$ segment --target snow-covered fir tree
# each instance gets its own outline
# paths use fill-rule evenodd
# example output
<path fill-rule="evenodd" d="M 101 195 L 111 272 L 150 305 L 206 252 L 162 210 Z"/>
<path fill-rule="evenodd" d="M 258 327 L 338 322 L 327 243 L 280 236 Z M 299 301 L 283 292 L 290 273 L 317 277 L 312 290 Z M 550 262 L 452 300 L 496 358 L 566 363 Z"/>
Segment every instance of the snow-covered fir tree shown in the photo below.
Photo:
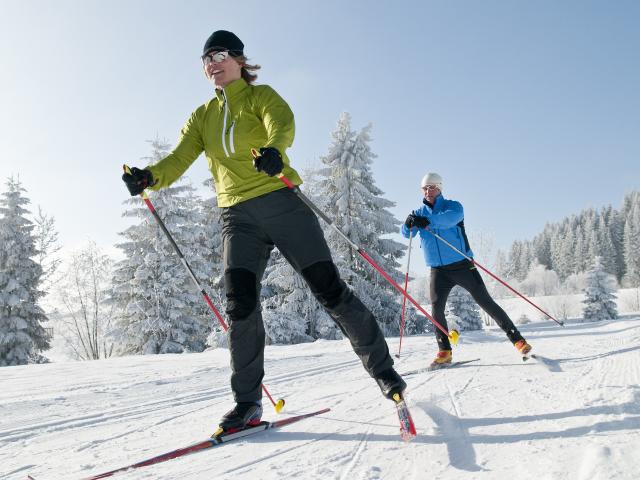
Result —
<path fill-rule="evenodd" d="M 459 286 L 455 286 L 451 291 L 447 301 L 446 308 L 447 322 L 450 329 L 455 328 L 461 331 L 479 330 L 483 328 L 483 323 L 481 317 L 479 308 L 469 292 Z M 451 316 L 453 322 L 448 321 Z"/>
<path fill-rule="evenodd" d="M 530 241 L 515 241 L 510 248 L 508 258 L 505 262 L 501 262 L 499 273 L 508 278 L 518 278 L 524 265 L 530 265 L 535 261 L 556 272 L 563 282 L 571 275 L 583 273 L 590 269 L 596 256 L 600 256 L 605 270 L 615 276 L 617 280 L 627 284 L 630 257 L 626 253 L 630 236 L 624 232 L 634 230 L 640 232 L 639 220 L 633 216 L 634 207 L 640 208 L 640 192 L 635 191 L 624 196 L 622 208 L 618 210 L 608 206 L 599 210 L 589 208 L 568 217 L 555 224 L 547 224 L 542 232 Z M 631 255 L 631 263 L 637 255 Z"/>
<path fill-rule="evenodd" d="M 308 327 L 318 313 L 324 313 L 319 304 L 311 295 L 309 290 L 301 276 L 297 274 L 277 249 L 272 253 L 270 264 L 265 272 L 264 281 L 265 287 L 262 292 L 262 312 L 268 344 L 295 344 L 313 340 L 312 336 L 308 334 Z"/>
<path fill-rule="evenodd" d="M 26 191 L 18 180 L 10 177 L 6 183 L 6 189 L 0 198 L 0 366 L 7 366 L 46 362 L 45 358 L 39 353 L 50 348 L 49 340 L 41 323 L 47 320 L 46 315 L 38 303 L 44 293 L 39 290 L 43 270 L 36 260 L 38 253 L 35 244 L 34 225 L 26 216 L 30 213 L 25 207 L 31 202 L 25 195 Z"/>
<path fill-rule="evenodd" d="M 132 198 L 124 202 L 131 207 L 123 214 L 140 221 L 120 234 L 126 239 L 118 245 L 126 257 L 115 266 L 111 301 L 122 307 L 116 316 L 115 332 L 119 353 L 140 353 L 147 354 L 201 351 L 205 348 L 207 337 L 215 321 L 203 306 L 201 293 L 197 291 L 186 270 L 162 231 L 143 202 L 138 198 Z M 199 281 L 204 282 L 216 276 L 212 264 L 206 260 L 209 251 L 203 240 L 207 234 L 200 199 L 196 196 L 194 188 L 183 179 L 173 185 L 158 192 L 149 192 L 150 199 Z M 151 141 L 152 149 L 151 162 L 156 162 L 168 154 L 169 145 L 159 140 Z"/>
<path fill-rule="evenodd" d="M 203 262 L 210 266 L 209 278 L 198 279 L 207 292 L 215 307 L 226 322 L 225 314 L 226 302 L 224 287 L 223 266 L 222 224 L 221 215 L 221 210 L 218 206 L 215 191 L 215 186 L 212 177 L 204 182 L 204 186 L 214 192 L 213 196 L 202 200 L 201 205 L 204 222 L 202 232 L 203 237 L 199 241 L 203 246 Z M 207 345 L 215 347 L 220 346 L 226 346 L 226 335 L 223 328 L 214 312 L 213 313 L 205 302 L 201 302 L 202 315 L 211 317 L 211 332 L 207 341 Z"/>
<path fill-rule="evenodd" d="M 623 242 L 624 250 L 624 258 L 626 269 L 624 279 L 625 285 L 636 288 L 640 287 L 640 203 L 636 203 L 630 210 L 624 226 L 624 238 Z"/>
<path fill-rule="evenodd" d="M 388 210 L 394 203 L 382 197 L 383 192 L 377 187 L 371 171 L 371 166 L 376 156 L 369 146 L 371 125 L 364 128 L 358 133 L 351 130 L 351 119 L 349 113 L 343 113 L 332 136 L 333 140 L 327 155 L 321 159 L 325 167 L 318 172 L 322 179 L 318 186 L 319 194 L 325 199 L 324 210 L 342 232 L 354 243 L 366 251 L 376 263 L 396 281 L 401 282 L 403 278 L 398 260 L 402 256 L 407 246 L 384 236 L 398 231 L 400 223 Z M 332 228 L 324 228 L 331 251 L 344 279 L 371 310 L 387 334 L 397 334 L 400 317 L 400 295 Z"/>
<path fill-rule="evenodd" d="M 264 275 L 262 295 L 263 311 L 263 318 L 267 335 L 267 341 L 271 343 L 296 343 L 313 339 L 338 339 L 342 337 L 341 332 L 336 324 L 317 301 L 303 278 L 292 268 L 277 249 L 273 253 Z M 316 170 L 304 171 L 304 193 L 315 204 L 324 209 L 324 199 L 317 194 L 318 179 Z"/>
<path fill-rule="evenodd" d="M 547 267 L 538 263 L 536 258 L 531 265 L 526 277 L 520 284 L 521 289 L 526 295 L 535 296 L 543 296 L 552 295 L 558 293 L 560 285 L 558 275 L 552 270 L 547 269 Z"/>
<path fill-rule="evenodd" d="M 616 302 L 616 281 L 614 276 L 606 272 L 600 258 L 596 256 L 593 266 L 587 273 L 587 284 L 583 294 L 585 294 L 583 314 L 584 321 L 593 321 L 615 319 L 618 317 Z"/>

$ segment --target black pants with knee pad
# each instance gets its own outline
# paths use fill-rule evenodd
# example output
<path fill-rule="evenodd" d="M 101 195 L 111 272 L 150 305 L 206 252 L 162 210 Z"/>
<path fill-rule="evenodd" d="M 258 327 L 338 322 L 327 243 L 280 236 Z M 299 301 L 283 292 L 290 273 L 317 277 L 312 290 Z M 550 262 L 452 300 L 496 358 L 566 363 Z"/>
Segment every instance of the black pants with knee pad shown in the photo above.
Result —
<path fill-rule="evenodd" d="M 338 271 L 333 262 L 317 217 L 291 190 L 286 188 L 222 209 L 223 262 L 229 324 L 229 342 L 232 369 L 231 386 L 236 402 L 258 401 L 262 396 L 261 385 L 263 373 L 265 335 L 260 306 L 260 284 L 272 249 L 276 246 L 297 272 L 301 274 L 315 296 L 342 330 L 369 374 L 373 376 L 391 367 L 393 363 L 385 340 L 375 318 L 339 277 Z"/>

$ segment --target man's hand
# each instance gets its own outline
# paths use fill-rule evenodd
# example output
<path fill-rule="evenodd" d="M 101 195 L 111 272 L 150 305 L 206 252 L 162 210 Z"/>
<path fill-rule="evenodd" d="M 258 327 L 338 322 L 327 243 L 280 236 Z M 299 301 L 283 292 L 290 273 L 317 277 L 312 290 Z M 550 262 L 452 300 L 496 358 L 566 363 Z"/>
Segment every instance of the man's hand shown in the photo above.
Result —
<path fill-rule="evenodd" d="M 410 229 L 415 226 L 416 227 L 422 229 L 426 228 L 430 223 L 427 217 L 420 216 L 416 215 L 412 212 L 407 218 L 405 222 L 405 226 Z"/>

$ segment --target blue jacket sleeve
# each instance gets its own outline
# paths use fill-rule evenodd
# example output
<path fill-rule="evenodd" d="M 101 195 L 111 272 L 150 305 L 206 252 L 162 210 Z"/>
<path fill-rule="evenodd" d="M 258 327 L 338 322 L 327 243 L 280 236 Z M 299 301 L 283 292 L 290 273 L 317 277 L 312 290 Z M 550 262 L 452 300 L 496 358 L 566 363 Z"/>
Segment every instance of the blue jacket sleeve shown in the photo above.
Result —
<path fill-rule="evenodd" d="M 403 223 L 401 227 L 401 232 L 403 236 L 403 237 L 408 238 L 410 237 L 409 230 L 409 228 Z M 418 234 L 419 230 L 416 226 L 411 229 L 412 233 L 413 238 L 414 237 Z"/>
<path fill-rule="evenodd" d="M 454 226 L 463 220 L 464 216 L 463 208 L 462 204 L 456 201 L 447 201 L 445 208 L 438 212 L 428 216 L 431 226 L 443 228 L 449 228 Z"/>

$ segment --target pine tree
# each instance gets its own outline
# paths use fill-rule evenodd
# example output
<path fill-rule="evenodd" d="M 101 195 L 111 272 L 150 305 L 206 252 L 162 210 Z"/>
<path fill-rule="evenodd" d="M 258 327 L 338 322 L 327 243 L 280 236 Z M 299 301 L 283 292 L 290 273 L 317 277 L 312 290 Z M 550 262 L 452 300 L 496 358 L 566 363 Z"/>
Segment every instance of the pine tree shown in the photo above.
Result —
<path fill-rule="evenodd" d="M 640 203 L 637 203 L 629 210 L 625 224 L 624 231 L 624 249 L 625 271 L 624 281 L 627 286 L 640 288 Z"/>
<path fill-rule="evenodd" d="M 263 319 L 268 343 L 287 344 L 294 344 L 312 340 L 316 338 L 308 334 L 310 324 L 316 325 L 315 317 L 322 314 L 326 315 L 319 304 L 312 295 L 301 276 L 297 274 L 278 250 L 271 255 L 271 262 L 265 272 L 265 288 L 263 294 Z"/>
<path fill-rule="evenodd" d="M 449 323 L 455 324 L 455 328 L 461 331 L 479 330 L 483 329 L 483 325 L 479 308 L 468 291 L 456 285 L 452 290 L 448 298 L 446 308 L 447 316 L 455 317 L 454 321 Z"/>
<path fill-rule="evenodd" d="M 205 286 L 209 296 L 215 307 L 223 317 L 226 307 L 226 298 L 224 293 L 222 227 L 221 210 L 218 206 L 215 191 L 215 186 L 212 177 L 204 182 L 204 186 L 213 190 L 214 195 L 201 201 L 201 206 L 203 217 L 203 228 L 200 232 L 203 236 L 197 241 L 203 245 L 202 259 L 204 265 L 208 265 L 210 269 L 208 278 L 198 279 L 201 285 Z M 215 315 L 205 303 L 201 302 L 200 314 L 211 319 L 211 331 L 210 336 L 207 340 L 207 346 L 221 346 L 226 344 L 224 329 Z"/>
<path fill-rule="evenodd" d="M 616 276 L 616 266 L 615 261 L 616 257 L 616 253 L 609 229 L 606 223 L 604 211 L 597 216 L 596 228 L 592 233 L 592 241 L 591 250 L 594 257 L 600 257 L 601 262 L 606 272 Z"/>
<path fill-rule="evenodd" d="M 327 166 L 318 172 L 323 178 L 318 187 L 321 195 L 326 199 L 324 204 L 325 210 L 334 223 L 352 242 L 365 250 L 379 266 L 398 282 L 402 281 L 402 273 L 397 270 L 401 265 L 398 260 L 406 249 L 405 245 L 383 236 L 387 234 L 396 233 L 400 223 L 387 209 L 395 205 L 382 197 L 383 192 L 377 187 L 371 171 L 373 160 L 376 156 L 369 147 L 371 125 L 364 128 L 357 134 L 351 130 L 349 113 L 345 113 L 340 116 L 336 130 L 332 133 L 333 141 L 328 153 L 321 161 Z M 344 279 L 371 310 L 387 332 L 397 332 L 400 316 L 400 299 L 391 286 L 339 235 L 332 229 L 328 229 L 326 235 L 331 251 Z"/>
<path fill-rule="evenodd" d="M 24 195 L 26 191 L 18 180 L 9 177 L 6 183 L 7 190 L 0 199 L 0 366 L 21 365 L 29 363 L 40 363 L 48 361 L 38 353 L 50 348 L 49 340 L 41 323 L 48 320 L 38 302 L 44 294 L 39 290 L 42 274 L 42 268 L 34 259 L 39 255 L 35 245 L 34 224 L 26 218 L 29 212 L 25 207 L 31 201 Z"/>
<path fill-rule="evenodd" d="M 613 247 L 613 251 L 612 253 L 616 279 L 619 281 L 622 279 L 625 270 L 624 263 L 624 218 L 620 212 L 613 209 L 612 206 L 608 206 L 603 213 L 604 219 L 609 232 Z"/>
<path fill-rule="evenodd" d="M 126 216 L 139 219 L 139 223 L 130 227 L 121 234 L 126 240 L 118 245 L 126 257 L 115 265 L 111 301 L 122 307 L 116 317 L 115 334 L 118 340 L 120 353 L 140 353 L 147 354 L 201 351 L 205 348 L 206 340 L 214 321 L 209 313 L 203 306 L 201 295 L 193 285 L 191 279 L 164 234 L 140 199 L 132 198 L 125 202 L 132 207 L 125 212 Z M 148 195 L 173 238 L 180 248 L 199 281 L 203 282 L 215 276 L 213 266 L 204 259 L 210 254 L 203 240 L 209 233 L 204 230 L 205 219 L 200 207 L 201 202 L 191 185 L 182 180 L 169 187 Z M 169 145 L 158 140 L 151 142 L 153 155 L 151 159 L 156 162 L 168 153 Z"/>
<path fill-rule="evenodd" d="M 585 321 L 593 321 L 615 319 L 618 317 L 615 299 L 616 283 L 614 276 L 606 272 L 599 256 L 594 261 L 593 266 L 587 273 L 587 285 L 584 291 L 585 297 L 584 302 L 583 317 Z"/>

